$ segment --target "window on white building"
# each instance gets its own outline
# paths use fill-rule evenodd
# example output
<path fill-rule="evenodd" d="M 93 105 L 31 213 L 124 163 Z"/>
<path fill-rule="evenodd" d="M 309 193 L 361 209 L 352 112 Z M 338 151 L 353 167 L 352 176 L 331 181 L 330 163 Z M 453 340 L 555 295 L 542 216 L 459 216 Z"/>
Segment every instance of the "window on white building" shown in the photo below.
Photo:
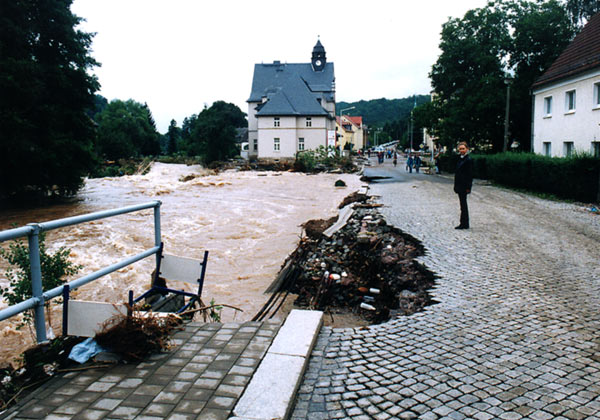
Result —
<path fill-rule="evenodd" d="M 594 82 L 593 103 L 593 107 L 596 108 L 600 108 L 600 82 L 596 82 L 595 84 Z"/>
<path fill-rule="evenodd" d="M 298 138 L 298 151 L 304 151 L 305 149 L 305 145 L 304 138 Z"/>
<path fill-rule="evenodd" d="M 566 157 L 568 157 L 572 155 L 574 151 L 574 143 L 570 141 L 563 143 L 563 155 Z"/>
<path fill-rule="evenodd" d="M 543 142 L 543 154 L 546 156 L 551 156 L 551 142 Z"/>
<path fill-rule="evenodd" d="M 274 138 L 274 151 L 280 151 L 280 138 Z"/>
<path fill-rule="evenodd" d="M 576 91 L 574 90 L 570 90 L 572 91 L 567 91 L 565 94 L 565 112 L 574 112 L 576 109 Z"/>
<path fill-rule="evenodd" d="M 257 151 L 258 149 L 258 143 L 257 139 L 254 139 L 253 143 L 253 147 L 254 151 Z"/>
<path fill-rule="evenodd" d="M 312 122 L 311 117 L 306 117 L 306 127 L 312 127 Z"/>
<path fill-rule="evenodd" d="M 550 96 L 544 98 L 544 116 L 549 117 L 552 115 L 552 96 Z"/>
<path fill-rule="evenodd" d="M 280 118 L 278 117 L 274 117 L 274 127 L 280 127 Z"/>
<path fill-rule="evenodd" d="M 594 157 L 600 157 L 600 142 L 595 141 L 591 143 L 592 147 L 592 148 L 591 152 Z"/>

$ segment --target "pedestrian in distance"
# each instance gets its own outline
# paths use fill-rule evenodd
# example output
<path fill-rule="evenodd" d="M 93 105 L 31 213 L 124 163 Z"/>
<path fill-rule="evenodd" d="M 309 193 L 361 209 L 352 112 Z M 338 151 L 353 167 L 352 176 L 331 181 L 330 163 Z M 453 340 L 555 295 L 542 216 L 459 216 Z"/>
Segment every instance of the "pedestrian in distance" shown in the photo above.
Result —
<path fill-rule="evenodd" d="M 438 152 L 435 156 L 435 166 L 436 174 L 441 174 L 440 164 L 440 160 L 439 159 L 440 157 L 440 153 Z"/>
<path fill-rule="evenodd" d="M 395 168 L 397 165 L 397 154 L 394 150 L 393 155 L 393 164 Z"/>
<path fill-rule="evenodd" d="M 473 174 L 473 161 L 469 155 L 469 149 L 466 142 L 460 142 L 458 146 L 459 158 L 454 179 L 454 192 L 458 194 L 460 206 L 460 224 L 454 228 L 457 229 L 469 229 L 469 217 L 467 201 L 467 195 L 470 194 L 472 188 Z"/>
<path fill-rule="evenodd" d="M 414 162 L 412 154 L 409 154 L 406 164 L 406 168 L 410 174 L 411 173 L 412 173 L 413 164 Z"/>
<path fill-rule="evenodd" d="M 419 170 L 422 164 L 422 161 L 419 155 L 417 155 L 414 160 L 414 166 L 417 173 L 419 173 Z"/>

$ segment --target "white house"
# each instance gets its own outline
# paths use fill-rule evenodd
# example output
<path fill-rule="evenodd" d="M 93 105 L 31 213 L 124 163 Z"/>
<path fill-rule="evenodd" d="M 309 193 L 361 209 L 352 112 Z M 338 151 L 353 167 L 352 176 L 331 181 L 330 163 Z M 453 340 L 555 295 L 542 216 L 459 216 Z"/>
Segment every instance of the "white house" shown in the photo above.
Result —
<path fill-rule="evenodd" d="M 248 128 L 249 156 L 260 158 L 294 158 L 297 152 L 335 144 L 335 80 L 333 63 L 327 63 L 325 51 L 319 40 L 313 49 L 311 63 L 289 64 L 276 61 L 271 64 L 255 64 L 252 89 L 248 103 Z"/>
<path fill-rule="evenodd" d="M 558 157 L 568 156 L 575 151 L 588 152 L 600 157 L 600 14 L 596 14 L 588 22 L 582 30 L 550 67 L 532 86 L 534 101 L 532 139 L 533 150 L 535 153 Z"/>

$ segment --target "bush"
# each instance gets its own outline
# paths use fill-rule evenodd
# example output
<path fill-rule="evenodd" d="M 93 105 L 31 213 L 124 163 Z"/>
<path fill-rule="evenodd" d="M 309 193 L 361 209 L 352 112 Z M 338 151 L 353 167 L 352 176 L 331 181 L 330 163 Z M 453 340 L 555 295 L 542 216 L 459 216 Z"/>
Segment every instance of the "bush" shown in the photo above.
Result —
<path fill-rule="evenodd" d="M 294 170 L 301 172 L 314 172 L 317 162 L 316 156 L 314 151 L 310 150 L 308 151 L 299 152 L 294 163 Z"/>
<path fill-rule="evenodd" d="M 11 265 L 5 272 L 6 277 L 9 281 L 9 287 L 0 289 L 0 294 L 9 305 L 15 305 L 32 297 L 32 288 L 30 264 L 28 247 L 23 240 L 17 240 L 7 249 L 0 249 L 0 256 Z M 39 238 L 39 249 L 42 280 L 42 287 L 44 291 L 50 290 L 66 282 L 66 276 L 75 275 L 82 267 L 69 261 L 70 249 L 61 246 L 54 254 L 47 254 L 45 240 L 45 233 L 40 233 Z M 33 318 L 31 309 L 24 314 L 24 322 L 18 324 L 17 329 L 31 323 Z M 49 302 L 46 302 L 47 320 L 51 323 L 49 308 Z"/>
<path fill-rule="evenodd" d="M 474 178 L 488 179 L 502 185 L 543 193 L 555 195 L 564 199 L 570 199 L 585 202 L 597 202 L 600 186 L 600 159 L 587 154 L 577 154 L 568 158 L 549 157 L 530 153 L 521 153 L 508 152 L 490 155 L 472 155 L 474 162 Z M 454 172 L 459 155 L 444 155 L 439 158 L 443 171 Z"/>

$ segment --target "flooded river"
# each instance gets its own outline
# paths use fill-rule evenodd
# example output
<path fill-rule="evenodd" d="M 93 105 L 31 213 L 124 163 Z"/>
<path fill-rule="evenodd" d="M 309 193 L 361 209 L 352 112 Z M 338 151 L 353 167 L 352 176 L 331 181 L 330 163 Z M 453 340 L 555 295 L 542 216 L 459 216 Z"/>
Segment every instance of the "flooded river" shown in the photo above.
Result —
<path fill-rule="evenodd" d="M 192 174 L 203 174 L 203 169 L 197 166 L 171 165 L 156 163 L 148 174 L 88 180 L 76 199 L 71 203 L 27 210 L 0 210 L 0 230 L 11 228 L 13 224 L 22 225 L 156 200 L 161 200 L 161 230 L 166 253 L 183 256 L 201 258 L 205 249 L 210 251 L 202 300 L 232 305 L 243 309 L 244 313 L 235 315 L 235 320 L 244 321 L 252 318 L 268 298 L 263 292 L 274 279 L 287 255 L 295 248 L 301 233 L 301 224 L 310 219 L 331 217 L 337 214 L 337 206 L 345 196 L 360 188 L 361 183 L 356 175 L 318 174 L 228 171 L 215 175 L 202 175 L 184 183 L 183 177 Z M 154 246 L 153 210 L 146 210 L 49 232 L 46 240 L 49 251 L 64 246 L 71 249 L 72 261 L 83 266 L 78 276 L 87 274 Z M 86 285 L 72 294 L 78 299 L 111 302 L 125 301 L 129 289 L 138 295 L 149 286 L 154 258 L 149 258 Z M 0 323 L 1 361 L 8 360 L 8 355 L 16 355 L 31 344 L 28 331 L 16 331 L 13 324 L 5 321 Z M 6 286 L 5 262 L 0 260 L 0 286 Z M 226 321 L 234 320 L 234 310 L 223 309 L 222 318 Z M 60 328 L 60 314 L 57 307 L 53 321 L 54 331 Z M 340 178 L 346 182 L 347 188 L 334 188 L 334 182 Z M 7 304 L 0 301 L 0 309 Z"/>

